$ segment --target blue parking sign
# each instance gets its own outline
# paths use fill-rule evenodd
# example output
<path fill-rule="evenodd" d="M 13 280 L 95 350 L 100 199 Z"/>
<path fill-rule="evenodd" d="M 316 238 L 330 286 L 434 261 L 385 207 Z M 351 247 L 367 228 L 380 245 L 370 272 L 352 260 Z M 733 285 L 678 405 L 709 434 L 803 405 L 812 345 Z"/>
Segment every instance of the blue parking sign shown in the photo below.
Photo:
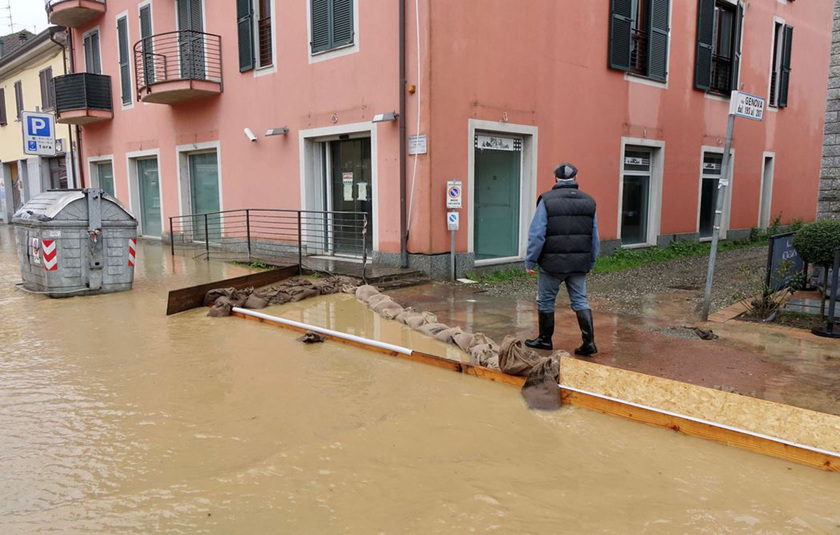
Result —
<path fill-rule="evenodd" d="M 24 153 L 34 155 L 56 156 L 55 123 L 54 117 L 51 113 L 29 112 L 22 112 L 22 125 L 24 141 Z"/>

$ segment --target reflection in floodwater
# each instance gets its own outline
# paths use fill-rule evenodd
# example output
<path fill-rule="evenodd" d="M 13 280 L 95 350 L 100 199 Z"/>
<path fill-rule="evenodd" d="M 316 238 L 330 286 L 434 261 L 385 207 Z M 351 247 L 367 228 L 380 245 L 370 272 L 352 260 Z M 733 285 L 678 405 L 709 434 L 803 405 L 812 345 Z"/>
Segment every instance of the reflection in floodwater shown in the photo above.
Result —
<path fill-rule="evenodd" d="M 528 412 L 516 389 L 332 343 L 305 345 L 294 341 L 299 334 L 236 318 L 210 319 L 201 309 L 167 318 L 164 314 L 167 290 L 245 273 L 242 268 L 167 256 L 159 244 L 141 244 L 135 289 L 129 293 L 55 300 L 16 292 L 17 264 L 11 232 L 0 226 L 0 532 L 185 533 L 459 532 L 498 530 L 502 532 L 667 532 L 737 530 L 832 531 L 840 522 L 840 478 L 829 474 L 570 407 L 556 413 Z M 442 354 L 450 349 L 373 316 L 349 297 L 335 296 L 268 311 Z"/>

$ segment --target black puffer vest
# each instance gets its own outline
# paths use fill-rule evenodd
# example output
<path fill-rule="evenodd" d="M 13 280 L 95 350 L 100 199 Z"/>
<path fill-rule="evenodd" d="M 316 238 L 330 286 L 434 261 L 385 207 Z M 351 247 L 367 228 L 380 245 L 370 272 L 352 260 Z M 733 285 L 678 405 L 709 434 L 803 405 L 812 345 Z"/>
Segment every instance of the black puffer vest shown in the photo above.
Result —
<path fill-rule="evenodd" d="M 545 242 L 538 263 L 541 269 L 553 275 L 563 276 L 589 273 L 592 262 L 594 217 L 596 212 L 596 202 L 591 196 L 578 190 L 578 184 L 565 184 L 560 183 L 539 198 L 544 202 L 548 217 Z"/>

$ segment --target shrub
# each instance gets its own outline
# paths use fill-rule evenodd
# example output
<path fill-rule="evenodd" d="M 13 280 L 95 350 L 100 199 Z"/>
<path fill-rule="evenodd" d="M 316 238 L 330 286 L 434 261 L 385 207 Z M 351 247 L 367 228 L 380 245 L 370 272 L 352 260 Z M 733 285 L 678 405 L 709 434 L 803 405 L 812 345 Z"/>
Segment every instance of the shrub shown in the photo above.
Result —
<path fill-rule="evenodd" d="M 792 243 L 800 257 L 806 262 L 812 265 L 827 267 L 833 265 L 834 252 L 840 245 L 840 221 L 819 221 L 804 226 L 795 233 Z"/>

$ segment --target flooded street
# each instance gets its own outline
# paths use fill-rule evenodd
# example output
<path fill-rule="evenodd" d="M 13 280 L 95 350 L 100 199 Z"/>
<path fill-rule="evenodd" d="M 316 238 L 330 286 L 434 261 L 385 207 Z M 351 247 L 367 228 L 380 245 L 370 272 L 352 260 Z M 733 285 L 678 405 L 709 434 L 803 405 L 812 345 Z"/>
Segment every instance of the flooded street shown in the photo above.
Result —
<path fill-rule="evenodd" d="M 496 531 L 502 533 L 606 533 L 741 532 L 840 533 L 840 476 L 570 407 L 554 413 L 528 412 L 517 389 L 333 343 L 304 346 L 293 332 L 237 318 L 212 319 L 201 309 L 166 318 L 164 311 L 168 290 L 245 274 L 245 268 L 171 256 L 160 244 L 140 244 L 134 291 L 120 294 L 53 300 L 16 291 L 19 274 L 12 229 L 0 225 L 0 531 L 4 533 L 455 533 Z M 454 350 L 373 315 L 351 297 L 338 295 L 270 309 L 266 312 L 457 358 Z"/>

